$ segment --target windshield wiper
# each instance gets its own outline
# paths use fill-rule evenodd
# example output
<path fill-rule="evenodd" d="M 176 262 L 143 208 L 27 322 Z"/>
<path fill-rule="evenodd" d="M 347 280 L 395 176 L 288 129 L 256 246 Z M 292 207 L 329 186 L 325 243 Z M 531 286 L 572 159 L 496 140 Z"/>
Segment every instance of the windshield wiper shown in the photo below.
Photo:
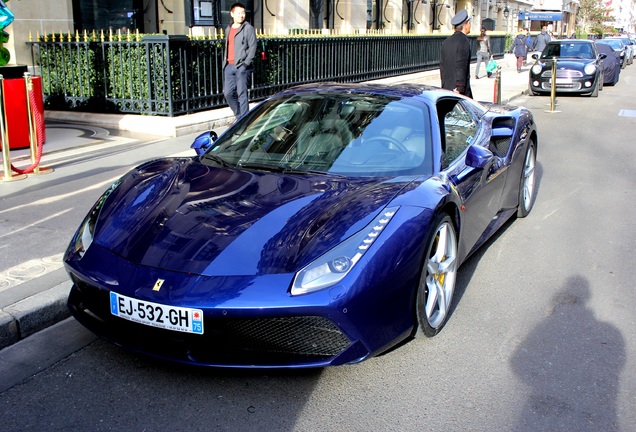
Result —
<path fill-rule="evenodd" d="M 232 164 L 228 162 L 219 156 L 208 152 L 201 157 L 205 160 L 210 160 L 224 167 L 229 168 L 234 168 L 236 167 Z"/>
<path fill-rule="evenodd" d="M 297 169 L 286 166 L 255 163 L 239 163 L 238 166 L 242 168 L 261 170 L 287 174 L 306 175 L 322 175 L 338 177 L 346 177 L 346 176 L 329 172 L 322 171 L 316 170 L 305 170 Z"/>
<path fill-rule="evenodd" d="M 260 163 L 250 162 L 240 162 L 236 165 L 241 168 L 253 169 L 257 170 L 277 172 L 282 172 L 286 169 L 279 165 L 273 165 Z"/>

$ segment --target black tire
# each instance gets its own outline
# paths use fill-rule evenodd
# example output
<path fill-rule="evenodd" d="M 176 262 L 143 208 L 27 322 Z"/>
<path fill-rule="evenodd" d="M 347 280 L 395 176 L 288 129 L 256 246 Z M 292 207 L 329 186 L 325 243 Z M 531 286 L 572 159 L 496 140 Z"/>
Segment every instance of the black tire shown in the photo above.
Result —
<path fill-rule="evenodd" d="M 455 227 L 450 217 L 446 214 L 439 214 L 431 226 L 433 227 L 427 239 L 426 247 L 416 299 L 416 312 L 418 327 L 417 335 L 423 335 L 427 337 L 433 337 L 440 331 L 446 322 L 450 312 L 455 287 L 458 264 L 457 260 L 458 242 Z"/>
<path fill-rule="evenodd" d="M 517 217 L 522 218 L 526 217 L 532 209 L 536 198 L 536 175 L 535 171 L 536 165 L 536 146 L 534 142 L 530 140 L 524 159 L 523 167 L 521 173 L 519 185 L 519 200 L 517 210 Z"/>

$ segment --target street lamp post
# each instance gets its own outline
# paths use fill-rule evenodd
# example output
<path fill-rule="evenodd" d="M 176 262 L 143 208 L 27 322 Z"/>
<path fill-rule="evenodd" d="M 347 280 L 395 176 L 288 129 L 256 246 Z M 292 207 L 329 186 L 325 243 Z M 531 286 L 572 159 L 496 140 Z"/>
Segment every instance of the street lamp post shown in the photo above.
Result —
<path fill-rule="evenodd" d="M 506 1 L 505 6 L 505 7 L 503 11 L 503 15 L 505 20 L 505 25 L 507 31 L 510 27 L 510 22 L 509 18 L 510 14 L 510 9 L 508 8 L 508 4 Z"/>
<path fill-rule="evenodd" d="M 561 23 L 560 28 L 559 38 L 562 38 L 563 36 L 564 29 L 565 23 L 566 10 L 569 0 L 563 0 L 562 3 Z"/>

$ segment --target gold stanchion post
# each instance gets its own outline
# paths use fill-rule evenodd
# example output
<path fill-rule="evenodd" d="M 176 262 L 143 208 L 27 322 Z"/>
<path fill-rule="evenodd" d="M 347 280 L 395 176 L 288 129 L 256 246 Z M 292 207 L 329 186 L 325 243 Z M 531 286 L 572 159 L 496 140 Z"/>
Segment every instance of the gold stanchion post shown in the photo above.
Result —
<path fill-rule="evenodd" d="M 4 174 L 0 178 L 2 181 L 6 182 L 25 179 L 27 176 L 24 174 L 12 175 L 12 171 L 10 157 L 10 146 L 9 141 L 7 120 L 5 108 L 4 78 L 0 74 L 0 138 L 2 151 Z"/>
<path fill-rule="evenodd" d="M 550 113 L 560 112 L 555 110 L 556 104 L 556 88 L 557 66 L 557 61 L 556 57 L 553 57 L 551 72 L 551 84 L 550 107 Z"/>
<path fill-rule="evenodd" d="M 496 103 L 500 104 L 501 102 L 501 66 L 497 66 L 497 68 L 495 74 L 494 87 L 493 102 Z"/>
<path fill-rule="evenodd" d="M 45 174 L 53 172 L 53 168 L 44 168 L 39 166 L 38 155 L 38 149 L 37 126 L 34 120 L 35 115 L 34 114 L 35 107 L 31 104 L 31 98 L 33 91 L 33 81 L 30 73 L 26 72 L 24 74 L 26 97 L 26 104 L 29 129 L 29 133 L 30 151 L 32 163 L 34 165 L 33 174 L 39 175 L 40 174 Z"/>

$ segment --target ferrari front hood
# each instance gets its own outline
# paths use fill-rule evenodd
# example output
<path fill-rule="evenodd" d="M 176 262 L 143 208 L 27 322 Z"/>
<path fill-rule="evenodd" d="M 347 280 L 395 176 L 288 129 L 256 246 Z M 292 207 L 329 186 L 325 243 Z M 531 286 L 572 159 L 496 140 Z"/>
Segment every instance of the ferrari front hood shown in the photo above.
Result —
<path fill-rule="evenodd" d="M 207 275 L 253 275 L 294 272 L 364 227 L 408 183 L 364 178 L 342 178 L 323 175 L 293 175 L 206 166 L 193 159 L 163 159 L 141 166 L 123 179 L 121 184 L 105 202 L 96 225 L 94 241 L 131 262 L 147 266 L 185 273 Z"/>

